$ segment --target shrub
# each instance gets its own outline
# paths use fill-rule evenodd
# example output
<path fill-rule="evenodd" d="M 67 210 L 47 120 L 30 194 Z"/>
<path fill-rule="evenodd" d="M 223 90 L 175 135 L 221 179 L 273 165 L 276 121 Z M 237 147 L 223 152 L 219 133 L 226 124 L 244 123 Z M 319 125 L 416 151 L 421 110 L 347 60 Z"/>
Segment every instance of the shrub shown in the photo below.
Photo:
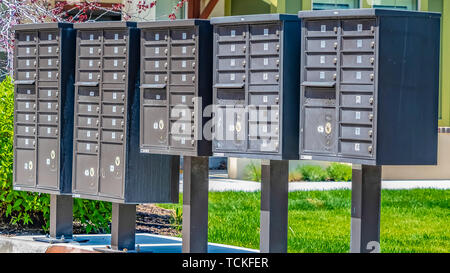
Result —
<path fill-rule="evenodd" d="M 256 166 L 252 160 L 245 168 L 246 170 L 245 179 L 252 181 L 261 182 L 261 166 Z"/>
<path fill-rule="evenodd" d="M 14 126 L 13 122 L 14 106 L 14 86 L 10 77 L 6 77 L 4 81 L 0 83 L 0 220 L 7 221 L 12 224 L 30 226 L 28 225 L 41 226 L 44 231 L 48 231 L 50 211 L 49 204 L 49 194 L 34 193 L 12 190 L 13 160 L 13 138 Z M 74 220 L 82 223 L 87 233 L 92 231 L 99 232 L 109 232 L 109 224 L 111 220 L 111 204 L 105 202 L 74 199 Z"/>
<path fill-rule="evenodd" d="M 301 174 L 303 178 L 304 181 L 323 181 L 327 180 L 328 176 L 327 172 L 320 166 L 316 165 L 302 165 L 297 167 L 297 169 Z"/>
<path fill-rule="evenodd" d="M 301 179 L 303 178 L 301 173 L 297 170 L 294 170 L 289 172 L 289 182 L 299 181 L 303 180 Z"/>
<path fill-rule="evenodd" d="M 331 180 L 338 181 L 344 181 L 346 182 L 352 179 L 352 167 L 348 165 L 344 164 L 337 163 L 333 163 L 329 166 L 328 166 L 326 170 Z"/>

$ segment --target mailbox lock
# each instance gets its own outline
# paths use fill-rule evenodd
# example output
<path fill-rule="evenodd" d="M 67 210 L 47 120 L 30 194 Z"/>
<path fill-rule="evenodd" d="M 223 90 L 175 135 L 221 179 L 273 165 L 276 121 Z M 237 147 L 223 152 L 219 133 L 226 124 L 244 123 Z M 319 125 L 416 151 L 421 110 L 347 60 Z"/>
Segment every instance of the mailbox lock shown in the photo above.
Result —
<path fill-rule="evenodd" d="M 369 120 L 372 121 L 373 119 L 373 114 L 371 114 L 373 113 L 369 114 Z"/>
<path fill-rule="evenodd" d="M 338 27 L 335 26 L 334 29 L 333 29 L 336 34 L 338 31 Z"/>
<path fill-rule="evenodd" d="M 245 54 L 246 50 L 246 46 L 243 46 L 243 51 Z"/>
<path fill-rule="evenodd" d="M 122 99 L 124 102 L 125 97 L 124 93 L 123 95 L 122 93 Z"/>
<path fill-rule="evenodd" d="M 55 93 L 56 98 L 57 97 L 58 97 L 59 92 L 57 90 Z"/>
<path fill-rule="evenodd" d="M 53 149 L 50 154 L 51 159 L 54 159 L 56 155 L 55 151 Z"/>
<path fill-rule="evenodd" d="M 372 74 L 374 73 L 370 74 L 370 78 L 373 82 L 374 78 L 374 74 Z"/>
<path fill-rule="evenodd" d="M 374 64 L 375 59 L 372 57 L 370 59 L 370 63 L 373 64 Z"/>
<path fill-rule="evenodd" d="M 57 67 L 59 64 L 59 60 L 57 60 L 56 63 Z"/>
<path fill-rule="evenodd" d="M 334 44 L 334 48 L 337 49 L 338 45 L 338 43 L 336 41 Z"/>
<path fill-rule="evenodd" d="M 192 54 L 196 55 L 195 54 L 195 50 L 196 52 L 195 48 L 196 47 L 192 48 Z"/>
<path fill-rule="evenodd" d="M 56 48 L 56 53 L 59 53 L 59 47 Z"/>
<path fill-rule="evenodd" d="M 373 40 L 371 43 L 371 48 L 374 48 L 375 46 L 375 42 Z"/>
<path fill-rule="evenodd" d="M 168 51 L 167 47 L 164 51 L 165 55 L 169 54 L 168 53 Z"/>
<path fill-rule="evenodd" d="M 168 67 L 168 65 L 167 61 L 164 65 L 164 66 L 167 70 Z"/>
<path fill-rule="evenodd" d="M 374 33 L 375 31 L 375 27 L 373 26 L 371 26 L 371 32 Z"/>
<path fill-rule="evenodd" d="M 245 59 L 242 63 L 242 66 L 245 67 L 246 66 L 246 62 Z"/>
<path fill-rule="evenodd" d="M 373 97 L 372 96 L 369 100 L 369 103 L 372 105 L 374 101 Z"/>
<path fill-rule="evenodd" d="M 280 62 L 280 60 L 278 58 L 276 61 L 276 65 L 279 66 Z"/>
<path fill-rule="evenodd" d="M 246 36 L 246 34 L 245 30 L 242 34 L 242 35 L 245 39 Z"/>
<path fill-rule="evenodd" d="M 55 135 L 58 135 L 58 129 L 55 129 Z"/>
<path fill-rule="evenodd" d="M 276 50 L 279 51 L 280 47 L 280 45 L 278 43 L 276 46 Z"/>
<path fill-rule="evenodd" d="M 38 52 L 37 51 L 36 47 L 34 50 L 34 53 Z"/>
<path fill-rule="evenodd" d="M 99 124 L 99 120 L 96 121 L 96 126 L 100 125 Z"/>
<path fill-rule="evenodd" d="M 195 39 L 195 34 L 192 34 L 192 39 L 196 40 Z"/>
<path fill-rule="evenodd" d="M 368 152 L 371 153 L 372 153 L 372 148 L 373 150 L 372 146 L 369 146 L 368 148 Z"/>
<path fill-rule="evenodd" d="M 168 77 L 166 75 L 164 78 L 165 83 L 166 82 L 168 81 Z"/>
<path fill-rule="evenodd" d="M 245 75 L 242 76 L 243 80 L 244 82 L 246 78 L 246 76 Z"/>
<path fill-rule="evenodd" d="M 101 78 L 100 73 L 98 76 L 97 74 L 97 79 L 100 80 L 100 76 Z"/>
<path fill-rule="evenodd" d="M 101 68 L 101 62 L 98 62 L 98 67 Z"/>
<path fill-rule="evenodd" d="M 121 127 L 125 126 L 124 125 L 124 121 L 121 122 Z"/>
<path fill-rule="evenodd" d="M 126 54 L 127 51 L 125 47 L 123 50 L 123 54 Z"/>
<path fill-rule="evenodd" d="M 279 36 L 280 35 L 279 30 L 276 30 L 276 36 Z"/>
<path fill-rule="evenodd" d="M 98 54 L 101 55 L 101 48 L 98 49 Z"/>
<path fill-rule="evenodd" d="M 191 100 L 191 101 L 194 105 L 195 102 L 195 100 L 194 96 Z"/>
<path fill-rule="evenodd" d="M 337 73 L 333 74 L 333 80 L 336 80 L 337 78 L 337 74 L 335 74 Z"/>
<path fill-rule="evenodd" d="M 192 81 L 195 82 L 195 76 L 192 76 Z"/>
<path fill-rule="evenodd" d="M 372 137 L 373 133 L 373 130 L 370 130 L 368 131 L 369 137 Z"/>
<path fill-rule="evenodd" d="M 195 68 L 195 62 L 192 63 L 192 68 Z"/>
<path fill-rule="evenodd" d="M 36 67 L 37 63 L 38 62 L 34 61 L 34 67 Z"/>
<path fill-rule="evenodd" d="M 123 61 L 123 67 L 126 67 L 126 61 Z"/>
<path fill-rule="evenodd" d="M 276 97 L 275 99 L 275 103 L 278 104 L 279 102 L 279 97 Z"/>
<path fill-rule="evenodd" d="M 279 81 L 279 76 L 278 73 L 275 77 L 276 81 Z"/>
<path fill-rule="evenodd" d="M 36 109 L 36 104 L 33 104 L 33 109 Z"/>
<path fill-rule="evenodd" d="M 98 139 L 99 135 L 100 134 L 96 133 L 95 138 Z"/>
<path fill-rule="evenodd" d="M 333 61 L 333 62 L 336 66 L 337 62 L 337 58 L 334 58 Z"/>
<path fill-rule="evenodd" d="M 330 135 L 332 130 L 332 127 L 330 122 L 327 122 L 325 126 L 325 133 L 328 135 Z"/>
<path fill-rule="evenodd" d="M 99 107 L 96 107 L 96 112 L 99 113 Z"/>
<path fill-rule="evenodd" d="M 126 79 L 126 75 L 124 73 L 122 76 L 122 80 L 125 80 Z"/>

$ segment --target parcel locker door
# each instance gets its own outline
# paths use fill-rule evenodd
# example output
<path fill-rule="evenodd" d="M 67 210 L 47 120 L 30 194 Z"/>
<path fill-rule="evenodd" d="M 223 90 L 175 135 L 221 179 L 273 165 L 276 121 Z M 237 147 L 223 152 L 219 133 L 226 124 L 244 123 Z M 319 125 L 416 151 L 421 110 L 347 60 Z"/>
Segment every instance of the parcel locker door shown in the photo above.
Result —
<path fill-rule="evenodd" d="M 15 154 L 15 172 L 16 176 L 14 184 L 16 185 L 35 186 L 36 181 L 35 176 L 35 166 L 36 168 L 35 159 L 35 150 L 26 150 L 16 149 Z"/>
<path fill-rule="evenodd" d="M 76 165 L 75 169 L 76 173 L 76 177 L 74 183 L 74 191 L 89 194 L 96 194 L 98 191 L 98 176 L 97 172 L 98 168 L 98 157 L 91 155 L 82 155 L 78 154 L 76 157 Z"/>
<path fill-rule="evenodd" d="M 101 149 L 101 159 L 99 175 L 100 173 L 100 193 L 102 194 L 119 197 L 122 197 L 123 193 L 124 171 L 123 146 L 119 144 L 102 144 Z"/>
<path fill-rule="evenodd" d="M 143 129 L 143 133 L 144 145 L 157 146 L 164 146 L 168 145 L 167 142 L 167 132 L 168 128 L 167 119 L 167 112 L 166 107 L 144 107 L 143 124 L 144 128 Z"/>
<path fill-rule="evenodd" d="M 336 121 L 336 114 L 334 108 L 305 108 L 304 113 L 304 128 L 303 151 L 308 152 L 323 153 L 327 154 L 336 152 L 336 138 L 337 134 Z"/>
<path fill-rule="evenodd" d="M 57 139 L 38 139 L 38 170 L 37 174 L 38 180 L 38 186 L 48 188 L 58 188 L 58 150 L 58 144 Z"/>

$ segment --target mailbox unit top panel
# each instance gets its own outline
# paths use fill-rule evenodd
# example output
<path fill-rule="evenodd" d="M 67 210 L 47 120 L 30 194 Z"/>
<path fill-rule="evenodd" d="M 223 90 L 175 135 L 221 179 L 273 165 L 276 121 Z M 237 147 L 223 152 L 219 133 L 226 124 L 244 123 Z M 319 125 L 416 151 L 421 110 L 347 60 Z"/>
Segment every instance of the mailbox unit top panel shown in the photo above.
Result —
<path fill-rule="evenodd" d="M 211 24 L 240 24 L 259 23 L 275 21 L 297 21 L 300 19 L 296 15 L 290 14 L 266 14 L 262 15 L 256 14 L 258 15 L 247 15 L 237 16 L 217 17 L 210 20 Z"/>
<path fill-rule="evenodd" d="M 137 25 L 138 28 L 153 28 L 172 27 L 176 27 L 181 26 L 179 27 L 192 26 L 207 23 L 209 24 L 210 20 L 200 19 L 184 19 L 182 20 L 176 20 L 172 21 L 168 20 L 164 20 L 151 22 L 138 22 Z"/>
<path fill-rule="evenodd" d="M 298 17 L 302 19 L 322 19 L 345 18 L 358 18 L 365 17 L 388 16 L 396 16 L 403 17 L 407 16 L 416 17 L 434 17 L 438 18 L 441 16 L 440 13 L 431 12 L 407 11 L 391 9 L 349 9 L 345 10 L 331 10 L 309 11 L 298 11 Z"/>
<path fill-rule="evenodd" d="M 70 28 L 74 25 L 71 23 L 64 23 L 60 22 L 62 23 L 48 23 L 28 24 L 21 24 L 13 26 L 13 30 L 15 31 L 28 30 L 50 29 L 65 28 Z"/>
<path fill-rule="evenodd" d="M 74 24 L 74 28 L 77 29 L 83 29 L 102 28 L 119 28 L 132 27 L 136 27 L 136 22 L 130 22 L 110 21 L 104 21 L 106 22 L 102 22 L 82 23 L 78 23 Z"/>

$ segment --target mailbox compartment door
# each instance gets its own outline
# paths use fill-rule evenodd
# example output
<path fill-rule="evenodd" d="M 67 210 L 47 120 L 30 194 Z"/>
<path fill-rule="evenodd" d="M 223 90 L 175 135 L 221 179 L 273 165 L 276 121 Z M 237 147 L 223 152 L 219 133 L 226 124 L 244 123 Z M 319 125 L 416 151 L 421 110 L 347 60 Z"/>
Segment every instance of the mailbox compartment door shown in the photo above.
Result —
<path fill-rule="evenodd" d="M 100 194 L 105 195 L 119 197 L 123 197 L 124 179 L 124 161 L 123 154 L 124 156 L 123 148 L 125 146 L 118 144 L 101 144 L 100 175 Z"/>
<path fill-rule="evenodd" d="M 96 194 L 98 191 L 98 176 L 97 172 L 98 168 L 98 157 L 91 155 L 83 155 L 77 154 L 76 159 L 76 178 L 74 182 L 75 186 L 74 185 L 75 192 L 90 194 Z"/>
<path fill-rule="evenodd" d="M 336 153 L 337 132 L 338 128 L 336 126 L 336 112 L 334 108 L 312 108 L 306 107 L 304 111 L 304 121 L 303 130 L 304 134 L 303 145 L 303 151 L 310 152 L 328 154 Z"/>
<path fill-rule="evenodd" d="M 58 164 L 59 152 L 57 139 L 46 139 L 42 138 L 38 140 L 38 170 L 37 174 L 38 180 L 38 186 L 57 189 L 58 187 Z"/>
<path fill-rule="evenodd" d="M 167 146 L 168 125 L 167 108 L 165 107 L 144 107 L 143 124 L 143 133 L 144 145 L 157 146 Z"/>
<path fill-rule="evenodd" d="M 31 186 L 35 186 L 36 181 L 35 176 L 35 166 L 36 168 L 35 159 L 35 150 L 28 150 L 16 149 L 15 153 L 15 157 L 14 159 L 16 164 L 15 171 L 15 180 L 14 184 L 17 185 Z"/>
<path fill-rule="evenodd" d="M 216 150 L 245 151 L 246 147 L 246 126 L 247 122 L 244 107 L 217 107 L 214 116 L 214 139 L 216 140 L 214 143 Z"/>

